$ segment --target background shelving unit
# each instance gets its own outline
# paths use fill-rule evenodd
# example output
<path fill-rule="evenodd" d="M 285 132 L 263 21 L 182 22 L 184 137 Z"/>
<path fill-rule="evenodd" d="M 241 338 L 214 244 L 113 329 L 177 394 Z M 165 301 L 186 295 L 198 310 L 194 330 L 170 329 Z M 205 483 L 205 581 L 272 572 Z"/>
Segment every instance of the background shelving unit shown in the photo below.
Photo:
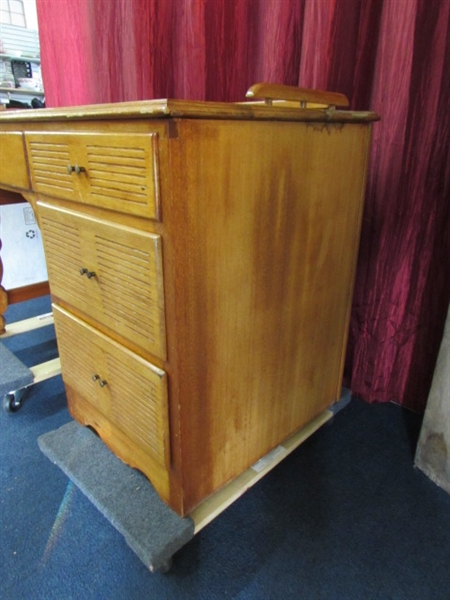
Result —
<path fill-rule="evenodd" d="M 17 87 L 17 81 L 13 71 L 18 72 L 17 65 L 23 64 L 24 76 L 29 76 L 25 73 L 28 71 L 32 77 L 42 82 L 40 63 L 40 49 L 38 31 L 33 29 L 13 25 L 1 24 L 0 29 L 0 102 L 6 105 L 12 100 L 29 104 L 34 97 L 42 101 L 44 94 L 42 86 L 35 89 L 29 89 Z M 17 69 L 12 69 L 15 64 Z M 11 82 L 15 87 L 10 87 Z"/>

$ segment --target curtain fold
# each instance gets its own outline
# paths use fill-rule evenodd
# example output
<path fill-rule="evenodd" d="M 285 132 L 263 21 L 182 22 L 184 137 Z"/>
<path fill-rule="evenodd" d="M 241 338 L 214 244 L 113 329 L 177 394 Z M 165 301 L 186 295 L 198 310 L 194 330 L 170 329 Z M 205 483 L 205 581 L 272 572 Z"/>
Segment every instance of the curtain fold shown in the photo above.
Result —
<path fill-rule="evenodd" d="M 447 101 L 450 97 L 450 0 L 196 0 L 37 0 L 41 44 L 42 66 L 47 106 L 64 106 L 167 97 L 205 100 L 242 101 L 249 86 L 261 80 L 338 91 L 348 95 L 353 110 L 377 110 L 383 118 L 375 126 L 344 379 L 353 392 L 368 401 L 395 401 L 420 412 L 424 410 L 444 326 L 450 295 L 450 155 L 450 120 Z"/>
<path fill-rule="evenodd" d="M 447 111 L 437 111 L 449 97 L 448 70 L 449 2 L 408 2 L 408 12 L 395 0 L 384 1 L 381 31 L 385 33 L 380 39 L 371 105 L 384 116 L 375 131 L 366 207 L 351 323 L 351 329 L 346 365 L 346 376 L 353 392 L 370 401 L 398 401 L 417 411 L 424 410 L 443 330 L 449 299 L 449 261 L 450 253 L 449 230 L 450 157 L 449 152 L 450 132 Z"/>
<path fill-rule="evenodd" d="M 54 0 L 45 0 L 41 2 L 37 0 L 36 4 L 39 26 L 39 35 L 41 47 L 41 64 L 43 79 L 47 83 L 46 96 L 47 106 L 68 106 L 80 104 L 80 100 L 85 99 L 82 103 L 93 102 L 93 91 L 97 85 L 95 69 L 92 60 L 92 51 L 93 34 L 90 24 L 89 3 L 85 0 L 71 0 L 67 2 L 58 2 Z"/>

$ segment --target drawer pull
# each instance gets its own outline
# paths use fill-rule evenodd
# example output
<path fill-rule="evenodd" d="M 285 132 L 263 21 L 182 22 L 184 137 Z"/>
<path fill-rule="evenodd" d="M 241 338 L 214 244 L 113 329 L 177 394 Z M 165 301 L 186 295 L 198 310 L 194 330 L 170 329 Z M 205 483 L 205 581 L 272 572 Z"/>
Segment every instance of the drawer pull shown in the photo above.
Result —
<path fill-rule="evenodd" d="M 101 377 L 97 374 L 93 374 L 92 377 L 92 381 L 94 382 L 98 381 L 98 382 L 101 388 L 107 385 L 107 381 L 100 378 Z"/>
<path fill-rule="evenodd" d="M 79 272 L 81 276 L 86 275 L 88 279 L 92 279 L 91 278 L 96 276 L 96 274 L 94 271 L 90 271 L 86 268 L 80 267 Z"/>
<path fill-rule="evenodd" d="M 86 171 L 85 167 L 84 167 L 77 165 L 70 165 L 70 163 L 67 167 L 67 171 L 69 175 L 74 172 L 78 174 L 79 174 Z"/>

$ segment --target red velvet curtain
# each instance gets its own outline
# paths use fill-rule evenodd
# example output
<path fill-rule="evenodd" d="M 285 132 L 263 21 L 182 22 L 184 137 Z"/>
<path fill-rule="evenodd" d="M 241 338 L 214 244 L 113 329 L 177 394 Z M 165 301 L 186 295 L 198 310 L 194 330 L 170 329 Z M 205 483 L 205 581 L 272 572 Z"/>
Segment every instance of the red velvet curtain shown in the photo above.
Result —
<path fill-rule="evenodd" d="M 48 107 L 168 97 L 230 101 L 243 100 L 247 89 L 255 82 L 266 81 L 345 92 L 353 109 L 378 111 L 383 119 L 375 128 L 344 380 L 354 393 L 369 401 L 395 401 L 417 411 L 424 411 L 450 298 L 450 241 L 449 237 L 450 173 L 450 0 L 37 0 L 41 43 L 42 65 Z"/>

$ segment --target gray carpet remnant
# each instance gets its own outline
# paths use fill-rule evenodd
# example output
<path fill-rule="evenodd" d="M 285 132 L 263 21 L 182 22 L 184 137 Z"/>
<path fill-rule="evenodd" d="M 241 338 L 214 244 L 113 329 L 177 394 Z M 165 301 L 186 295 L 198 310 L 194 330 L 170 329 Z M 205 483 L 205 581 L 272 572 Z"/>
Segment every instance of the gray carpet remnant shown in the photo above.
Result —
<path fill-rule="evenodd" d="M 130 547 L 144 563 L 153 571 L 163 568 L 177 550 L 183 547 L 194 535 L 194 523 L 190 517 L 181 518 L 162 501 L 148 479 L 141 473 L 126 465 L 114 455 L 94 432 L 74 421 L 39 437 L 38 442 L 41 451 L 66 474 L 123 536 Z"/>
<path fill-rule="evenodd" d="M 30 369 L 23 364 L 14 354 L 1 343 L 0 344 L 0 397 L 33 383 L 34 377 Z"/>

